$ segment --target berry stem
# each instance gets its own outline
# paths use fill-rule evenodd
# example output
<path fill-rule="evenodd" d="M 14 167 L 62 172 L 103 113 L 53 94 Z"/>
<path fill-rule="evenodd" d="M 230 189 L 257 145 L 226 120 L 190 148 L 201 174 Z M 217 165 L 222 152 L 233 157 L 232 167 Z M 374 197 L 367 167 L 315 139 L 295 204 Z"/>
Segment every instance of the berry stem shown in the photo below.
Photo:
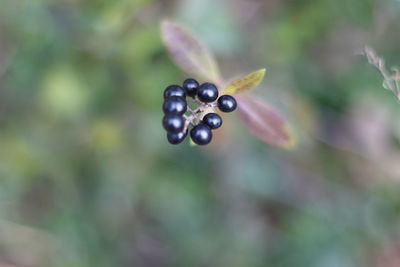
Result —
<path fill-rule="evenodd" d="M 191 122 L 192 121 L 188 119 L 188 116 L 184 115 L 185 120 L 184 129 L 183 127 L 183 132 L 186 132 L 188 129 L 189 125 Z"/>
<path fill-rule="evenodd" d="M 216 103 L 207 103 L 209 104 L 202 103 L 198 108 L 192 111 L 195 114 L 201 113 L 205 111 L 208 108 L 212 107 L 216 107 L 219 105 Z"/>
<path fill-rule="evenodd" d="M 185 123 L 183 131 L 186 132 L 188 129 L 189 125 L 195 126 L 200 124 L 201 120 L 202 119 L 198 116 L 201 114 L 209 108 L 212 107 L 217 107 L 218 105 L 216 102 L 212 103 L 205 103 L 201 101 L 194 96 L 194 97 L 189 98 L 188 100 L 198 105 L 199 106 L 195 109 L 191 109 L 190 107 L 187 107 L 187 112 L 190 114 L 186 115 L 184 114 L 183 116 L 185 120 Z"/>
<path fill-rule="evenodd" d="M 183 116 L 185 120 L 185 123 L 183 131 L 186 132 L 190 123 L 193 126 L 197 125 L 199 122 L 199 120 L 197 116 L 196 115 L 195 111 L 190 110 L 191 115 L 186 115 L 184 114 Z"/>

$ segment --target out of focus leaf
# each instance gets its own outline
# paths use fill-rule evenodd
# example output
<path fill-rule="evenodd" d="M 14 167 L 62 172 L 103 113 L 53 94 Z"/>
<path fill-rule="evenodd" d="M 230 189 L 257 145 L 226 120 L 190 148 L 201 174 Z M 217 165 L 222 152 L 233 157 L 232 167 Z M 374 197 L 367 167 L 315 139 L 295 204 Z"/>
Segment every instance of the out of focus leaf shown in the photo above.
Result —
<path fill-rule="evenodd" d="M 187 72 L 201 76 L 206 79 L 213 81 L 217 81 L 220 80 L 217 64 L 214 58 L 207 48 L 187 30 L 178 24 L 167 21 L 163 21 L 161 24 L 161 32 L 164 43 L 170 53 L 172 58 L 178 66 Z"/>
<path fill-rule="evenodd" d="M 260 84 L 263 79 L 265 75 L 266 69 L 261 69 L 257 71 L 256 71 L 234 81 L 230 83 L 224 88 L 223 93 L 226 94 L 233 95 L 235 94 L 244 92 L 253 88 Z"/>
<path fill-rule="evenodd" d="M 89 90 L 84 81 L 80 78 L 78 73 L 69 66 L 61 64 L 59 66 L 55 66 L 50 70 L 47 73 L 43 81 L 43 87 L 41 99 L 44 107 L 49 113 L 57 116 L 68 117 L 79 117 L 87 106 Z"/>
<path fill-rule="evenodd" d="M 286 148 L 292 148 L 295 144 L 295 139 L 287 123 L 278 112 L 268 105 L 249 95 L 238 95 L 236 98 L 238 102 L 238 109 L 239 117 L 247 127 L 251 133 L 265 143 L 271 145 Z"/>

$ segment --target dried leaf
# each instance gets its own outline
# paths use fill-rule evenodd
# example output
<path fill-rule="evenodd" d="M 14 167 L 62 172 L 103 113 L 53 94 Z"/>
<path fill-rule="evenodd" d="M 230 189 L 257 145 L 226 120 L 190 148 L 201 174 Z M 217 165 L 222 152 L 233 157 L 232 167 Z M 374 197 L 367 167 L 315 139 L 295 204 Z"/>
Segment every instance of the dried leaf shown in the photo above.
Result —
<path fill-rule="evenodd" d="M 214 82 L 220 80 L 217 64 L 213 56 L 204 45 L 187 30 L 180 25 L 167 21 L 163 21 L 161 24 L 161 32 L 164 43 L 170 53 L 172 58 L 179 67 L 186 72 L 187 72 L 201 76 L 206 79 Z"/>
<path fill-rule="evenodd" d="M 295 139 L 286 121 L 280 116 L 278 112 L 268 105 L 249 95 L 238 95 L 236 98 L 238 102 L 238 109 L 239 117 L 247 127 L 251 133 L 265 143 L 271 145 L 286 148 L 292 148 L 295 144 Z"/>
<path fill-rule="evenodd" d="M 224 88 L 223 93 L 224 94 L 234 95 L 235 94 L 244 92 L 253 88 L 260 84 L 262 80 L 263 80 L 265 75 L 266 69 L 261 69 L 257 71 L 249 74 L 241 78 L 234 81 L 229 84 Z"/>

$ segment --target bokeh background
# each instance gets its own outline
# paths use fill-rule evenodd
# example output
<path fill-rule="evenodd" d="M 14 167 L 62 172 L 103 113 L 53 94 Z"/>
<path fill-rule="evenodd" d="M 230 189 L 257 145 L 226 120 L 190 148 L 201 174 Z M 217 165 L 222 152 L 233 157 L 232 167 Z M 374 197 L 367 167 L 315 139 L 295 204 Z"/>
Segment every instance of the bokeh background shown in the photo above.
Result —
<path fill-rule="evenodd" d="M 400 266 L 400 105 L 392 94 L 382 88 L 382 78 L 357 51 L 367 45 L 374 47 L 390 66 L 400 64 L 400 0 L 220 0 L 113 0 L 0 0 L 0 267 L 33 266 L 236 266 L 395 267 Z M 297 147 L 291 150 L 269 147 L 252 137 L 234 114 L 224 115 L 224 129 L 208 148 L 168 145 L 161 124 L 162 92 L 167 85 L 180 82 L 188 76 L 174 65 L 161 41 L 158 23 L 165 18 L 187 25 L 216 55 L 223 75 L 227 80 L 264 67 L 268 68 L 265 81 L 252 93 L 275 107 L 289 122 L 297 138 Z"/>

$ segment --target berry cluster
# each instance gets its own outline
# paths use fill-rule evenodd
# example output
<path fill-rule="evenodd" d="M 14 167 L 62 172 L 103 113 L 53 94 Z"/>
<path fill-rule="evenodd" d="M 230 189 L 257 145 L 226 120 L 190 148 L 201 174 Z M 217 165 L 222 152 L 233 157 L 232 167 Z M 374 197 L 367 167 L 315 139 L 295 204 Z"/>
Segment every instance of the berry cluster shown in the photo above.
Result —
<path fill-rule="evenodd" d="M 200 117 L 209 107 L 217 107 L 223 112 L 231 112 L 235 110 L 237 106 L 236 100 L 231 95 L 223 95 L 219 97 L 218 89 L 213 83 L 204 83 L 200 85 L 195 79 L 190 78 L 185 80 L 182 87 L 178 85 L 171 85 L 166 88 L 164 92 L 164 96 L 163 111 L 165 115 L 162 122 L 164 127 L 167 132 L 167 138 L 170 144 L 179 144 L 184 140 L 188 133 L 189 129 L 189 124 L 193 126 L 190 132 L 190 136 L 193 142 L 199 145 L 205 145 L 210 143 L 212 139 L 212 130 L 219 128 L 222 124 L 222 118 L 216 113 L 207 113 L 201 119 Z M 187 95 L 188 99 L 199 106 L 193 110 L 188 106 L 186 99 Z"/>

